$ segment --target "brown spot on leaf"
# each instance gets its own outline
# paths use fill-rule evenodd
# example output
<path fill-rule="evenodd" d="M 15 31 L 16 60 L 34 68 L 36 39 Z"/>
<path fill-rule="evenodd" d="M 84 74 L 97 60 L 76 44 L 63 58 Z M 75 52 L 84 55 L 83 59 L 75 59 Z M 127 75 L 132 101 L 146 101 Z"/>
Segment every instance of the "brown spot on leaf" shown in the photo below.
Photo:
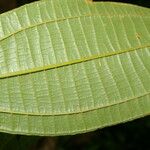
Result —
<path fill-rule="evenodd" d="M 137 39 L 141 39 L 141 35 L 138 33 L 136 33 L 136 37 Z"/>

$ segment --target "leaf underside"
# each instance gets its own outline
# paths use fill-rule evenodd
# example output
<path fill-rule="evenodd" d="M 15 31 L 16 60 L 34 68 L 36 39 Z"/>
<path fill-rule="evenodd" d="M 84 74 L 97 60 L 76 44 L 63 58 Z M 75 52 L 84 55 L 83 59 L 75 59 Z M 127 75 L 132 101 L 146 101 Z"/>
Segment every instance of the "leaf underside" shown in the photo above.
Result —
<path fill-rule="evenodd" d="M 127 4 L 104 2 L 91 2 L 84 0 L 42 0 L 0 15 L 0 131 L 10 133 L 36 135 L 59 135 L 74 134 L 93 130 L 145 116 L 150 114 L 150 18 L 150 11 L 149 9 Z"/>

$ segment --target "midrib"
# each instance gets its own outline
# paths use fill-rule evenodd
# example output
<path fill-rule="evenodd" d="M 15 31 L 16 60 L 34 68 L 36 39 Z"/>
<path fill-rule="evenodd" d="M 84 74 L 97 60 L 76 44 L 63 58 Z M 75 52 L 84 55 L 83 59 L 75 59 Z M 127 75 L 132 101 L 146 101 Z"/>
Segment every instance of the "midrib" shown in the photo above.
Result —
<path fill-rule="evenodd" d="M 84 62 L 90 61 L 101 58 L 109 57 L 122 54 L 125 53 L 134 51 L 139 50 L 141 49 L 150 47 L 150 45 L 143 45 L 145 46 L 141 46 L 133 48 L 123 50 L 119 50 L 114 52 L 102 54 L 98 54 L 87 57 L 85 57 L 78 59 L 72 60 L 65 62 L 56 64 L 52 64 L 44 66 L 32 68 L 30 69 L 24 70 L 13 72 L 9 72 L 4 74 L 0 74 L 0 79 L 3 79 L 12 77 L 25 75 L 35 73 L 44 71 L 48 70 L 62 67 L 76 64 Z"/>

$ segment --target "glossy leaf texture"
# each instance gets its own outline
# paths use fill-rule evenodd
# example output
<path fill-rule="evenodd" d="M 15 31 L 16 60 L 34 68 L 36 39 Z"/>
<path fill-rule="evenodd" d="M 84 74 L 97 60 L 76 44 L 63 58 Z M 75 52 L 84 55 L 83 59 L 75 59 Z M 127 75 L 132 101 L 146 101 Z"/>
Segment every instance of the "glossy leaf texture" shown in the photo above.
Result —
<path fill-rule="evenodd" d="M 0 15 L 0 131 L 10 133 L 36 135 L 59 135 L 74 134 L 91 131 L 100 128 L 142 117 L 150 114 L 150 10 L 147 8 L 119 3 L 103 2 L 94 2 L 83 0 L 42 0 Z"/>

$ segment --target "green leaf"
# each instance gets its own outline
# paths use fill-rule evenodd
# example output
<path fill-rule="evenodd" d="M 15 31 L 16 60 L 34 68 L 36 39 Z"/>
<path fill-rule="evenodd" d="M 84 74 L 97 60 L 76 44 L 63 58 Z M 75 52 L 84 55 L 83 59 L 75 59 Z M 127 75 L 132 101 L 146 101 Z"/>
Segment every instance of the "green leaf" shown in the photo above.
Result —
<path fill-rule="evenodd" d="M 42 0 L 19 8 L 4 14 L 0 15 L 0 131 L 4 132 L 20 134 L 41 135 L 59 135 L 74 134 L 93 130 L 145 116 L 150 114 L 150 19 L 150 9 L 131 5 L 116 3 L 92 2 L 84 0 Z"/>

